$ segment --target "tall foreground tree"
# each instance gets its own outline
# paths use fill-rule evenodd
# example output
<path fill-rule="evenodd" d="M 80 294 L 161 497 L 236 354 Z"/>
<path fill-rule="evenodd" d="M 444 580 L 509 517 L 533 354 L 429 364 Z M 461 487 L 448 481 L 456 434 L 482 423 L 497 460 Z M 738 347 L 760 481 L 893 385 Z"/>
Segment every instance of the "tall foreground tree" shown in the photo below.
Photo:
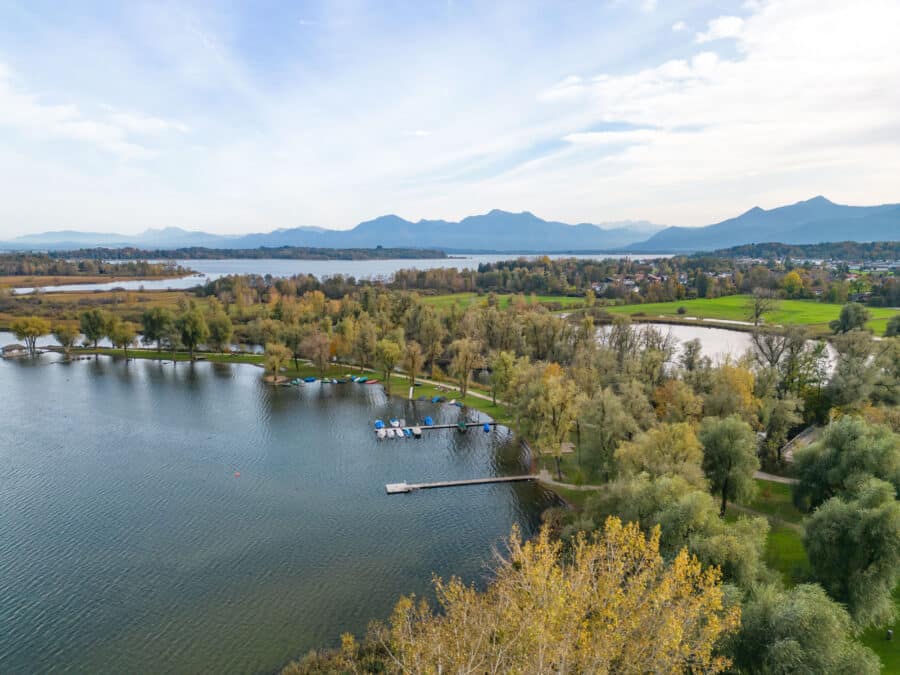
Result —
<path fill-rule="evenodd" d="M 134 344 L 136 337 L 136 330 L 134 324 L 122 321 L 117 318 L 108 322 L 107 331 L 107 336 L 114 347 L 123 349 L 126 361 L 128 360 L 128 347 Z"/>
<path fill-rule="evenodd" d="M 421 347 L 418 342 L 413 340 L 408 342 L 404 351 L 402 364 L 408 376 L 409 384 L 411 387 L 415 385 L 415 381 L 423 366 L 424 362 L 424 355 Z"/>
<path fill-rule="evenodd" d="M 52 328 L 48 320 L 34 316 L 17 319 L 12 324 L 12 330 L 17 339 L 24 340 L 27 348 L 31 356 L 36 355 L 36 342 L 37 338 L 48 334 Z"/>
<path fill-rule="evenodd" d="M 162 307 L 156 307 L 143 311 L 141 318 L 142 342 L 146 344 L 156 343 L 157 352 L 161 351 L 163 341 L 167 334 L 172 328 L 174 324 L 174 317 L 171 311 Z"/>
<path fill-rule="evenodd" d="M 900 493 L 900 435 L 883 426 L 866 424 L 862 419 L 845 416 L 828 426 L 820 440 L 794 452 L 794 466 L 799 482 L 794 489 L 794 502 L 803 510 L 814 509 L 832 497 L 851 494 L 857 485 L 872 477 L 889 482 Z"/>
<path fill-rule="evenodd" d="M 608 519 L 603 532 L 590 539 L 580 536 L 573 542 L 571 555 L 563 557 L 561 543 L 551 539 L 546 528 L 532 541 L 523 542 L 515 529 L 509 541 L 509 554 L 500 559 L 493 581 L 483 593 L 457 579 L 434 581 L 440 613 L 412 597 L 400 599 L 387 626 L 374 626 L 368 641 L 383 648 L 377 664 L 357 662 L 362 649 L 345 637 L 343 651 L 319 672 L 353 672 L 357 669 L 393 673 L 571 673 L 722 672 L 731 664 L 715 650 L 718 643 L 739 628 L 740 609 L 726 606 L 718 570 L 704 567 L 683 550 L 668 564 L 659 553 L 658 530 L 646 538 L 636 524 L 623 525 L 617 518 Z M 299 663 L 284 672 L 289 674 L 305 672 Z"/>
<path fill-rule="evenodd" d="M 620 444 L 615 453 L 615 460 L 620 470 L 626 475 L 635 475 L 645 472 L 652 477 L 671 476 L 679 476 L 695 487 L 705 487 L 704 475 L 701 466 L 703 458 L 703 450 L 691 425 L 684 423 L 662 424 L 638 435 L 633 440 Z"/>
<path fill-rule="evenodd" d="M 874 477 L 854 489 L 855 499 L 832 498 L 816 510 L 807 522 L 803 538 L 814 576 L 836 600 L 845 603 L 856 623 L 860 628 L 892 622 L 895 618 L 895 608 L 892 593 L 900 579 L 900 503 L 893 485 Z"/>
<path fill-rule="evenodd" d="M 94 308 L 81 313 L 79 322 L 81 331 L 92 344 L 96 351 L 99 342 L 106 334 L 107 326 L 109 319 L 108 315 L 102 310 L 98 308 Z"/>
<path fill-rule="evenodd" d="M 710 483 L 710 491 L 721 496 L 720 516 L 725 516 L 728 501 L 749 498 L 753 493 L 755 486 L 753 479 L 754 473 L 759 467 L 756 451 L 756 437 L 749 425 L 736 416 L 731 416 L 723 419 L 715 418 L 704 418 L 698 435 L 703 448 L 703 469 Z"/>
<path fill-rule="evenodd" d="M 764 315 L 776 310 L 778 306 L 778 299 L 776 294 L 769 289 L 761 288 L 756 288 L 747 302 L 746 307 L 748 319 L 757 327 L 763 319 Z"/>
<path fill-rule="evenodd" d="M 267 343 L 265 346 L 265 358 L 264 363 L 265 371 L 271 375 L 274 380 L 278 380 L 280 376 L 281 371 L 290 360 L 292 355 L 290 349 L 280 343 Z"/>
<path fill-rule="evenodd" d="M 840 673 L 860 675 L 877 675 L 880 671 L 880 661 L 872 651 L 853 639 L 854 628 L 850 617 L 844 608 L 829 597 L 819 585 L 805 584 L 786 590 L 766 585 L 754 587 L 743 604 L 740 630 L 729 642 L 728 652 L 734 654 L 734 666 L 738 673 Z"/>
<path fill-rule="evenodd" d="M 197 308 L 193 306 L 187 309 L 184 313 L 180 315 L 176 321 L 176 327 L 180 335 L 180 340 L 183 346 L 189 350 L 191 362 L 193 361 L 195 349 L 201 344 L 205 342 L 209 336 L 209 329 L 205 319 L 201 311 Z"/>
<path fill-rule="evenodd" d="M 222 353 L 231 341 L 233 333 L 233 326 L 230 318 L 223 310 L 219 309 L 211 314 L 207 320 L 209 332 L 209 346 L 214 350 Z"/>
<path fill-rule="evenodd" d="M 68 357 L 79 335 L 79 330 L 69 323 L 63 323 L 55 326 L 53 333 L 54 337 L 63 349 L 65 355 Z"/>
<path fill-rule="evenodd" d="M 482 362 L 481 349 L 478 342 L 470 338 L 461 338 L 453 342 L 450 347 L 454 355 L 450 368 L 451 372 L 457 379 L 462 399 L 466 397 L 472 371 Z"/>
<path fill-rule="evenodd" d="M 855 302 L 851 302 L 843 306 L 838 319 L 830 322 L 829 326 L 834 333 L 845 333 L 863 328 L 870 317 L 870 313 L 864 305 Z"/>
<path fill-rule="evenodd" d="M 552 454 L 556 460 L 557 476 L 561 481 L 561 461 L 562 443 L 568 439 L 583 401 L 574 382 L 566 376 L 561 366 L 555 363 L 536 364 L 528 370 L 517 373 L 516 416 L 523 433 L 534 445 L 536 450 L 542 454 Z"/>
<path fill-rule="evenodd" d="M 389 339 L 385 338 L 378 341 L 376 347 L 376 360 L 383 370 L 384 385 L 386 393 L 391 394 L 392 375 L 395 368 L 402 358 L 402 349 L 399 344 Z"/>

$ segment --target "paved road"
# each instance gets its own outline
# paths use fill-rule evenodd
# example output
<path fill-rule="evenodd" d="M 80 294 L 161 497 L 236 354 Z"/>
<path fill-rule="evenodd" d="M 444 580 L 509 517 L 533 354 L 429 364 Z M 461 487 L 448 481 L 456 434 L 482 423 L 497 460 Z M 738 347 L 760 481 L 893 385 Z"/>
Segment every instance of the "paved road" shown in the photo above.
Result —
<path fill-rule="evenodd" d="M 761 471 L 756 471 L 753 476 L 758 479 L 782 484 L 793 485 L 800 483 L 797 479 L 780 476 Z"/>

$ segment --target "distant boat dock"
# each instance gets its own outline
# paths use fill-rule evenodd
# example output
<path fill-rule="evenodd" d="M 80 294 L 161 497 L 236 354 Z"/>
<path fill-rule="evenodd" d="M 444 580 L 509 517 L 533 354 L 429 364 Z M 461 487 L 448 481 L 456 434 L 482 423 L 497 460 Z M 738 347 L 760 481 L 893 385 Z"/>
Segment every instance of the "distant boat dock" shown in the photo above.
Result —
<path fill-rule="evenodd" d="M 515 476 L 505 476 L 445 481 L 426 483 L 409 484 L 405 482 L 387 484 L 385 487 L 387 494 L 399 494 L 413 492 L 419 490 L 472 485 L 529 481 L 538 479 L 537 475 L 519 475 Z"/>

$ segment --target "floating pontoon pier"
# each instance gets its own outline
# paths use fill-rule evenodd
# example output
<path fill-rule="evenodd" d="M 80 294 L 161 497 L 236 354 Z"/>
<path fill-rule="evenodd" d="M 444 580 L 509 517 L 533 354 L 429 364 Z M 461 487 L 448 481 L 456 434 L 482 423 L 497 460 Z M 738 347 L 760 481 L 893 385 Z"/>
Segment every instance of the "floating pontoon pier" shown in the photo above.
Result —
<path fill-rule="evenodd" d="M 387 484 L 385 486 L 387 494 L 399 494 L 428 489 L 497 483 L 519 482 L 539 479 L 537 475 L 519 475 L 517 476 L 504 476 L 484 478 L 468 479 L 446 481 L 427 483 L 409 484 L 405 482 Z"/>
<path fill-rule="evenodd" d="M 496 427 L 497 422 L 468 422 L 466 423 L 459 422 L 448 424 L 424 424 L 412 426 L 402 424 L 398 427 L 405 435 L 405 429 L 409 429 L 412 434 L 418 437 L 416 430 L 420 432 L 428 430 L 435 430 L 454 429 L 461 430 L 471 428 L 479 427 L 487 431 L 491 427 Z M 382 420 L 376 420 L 374 430 L 377 433 L 381 429 L 385 429 L 386 426 Z"/>

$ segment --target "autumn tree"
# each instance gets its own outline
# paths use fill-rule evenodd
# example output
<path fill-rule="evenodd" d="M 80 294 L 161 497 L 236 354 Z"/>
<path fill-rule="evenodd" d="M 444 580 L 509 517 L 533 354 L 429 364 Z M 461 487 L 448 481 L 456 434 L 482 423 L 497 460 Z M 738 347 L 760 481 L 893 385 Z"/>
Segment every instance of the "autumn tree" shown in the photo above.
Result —
<path fill-rule="evenodd" d="M 264 367 L 266 372 L 276 381 L 281 377 L 280 373 L 292 357 L 291 350 L 284 345 L 279 343 L 269 343 L 265 345 Z"/>
<path fill-rule="evenodd" d="M 114 347 L 123 349 L 126 362 L 128 359 L 128 347 L 133 345 L 136 339 L 137 332 L 134 324 L 116 318 L 109 322 L 107 328 L 107 336 Z"/>
<path fill-rule="evenodd" d="M 396 342 L 387 338 L 383 338 L 377 342 L 376 349 L 376 360 L 382 369 L 385 389 L 389 395 L 391 391 L 392 375 L 395 368 L 402 358 L 402 347 Z"/>
<path fill-rule="evenodd" d="M 721 496 L 720 516 L 725 516 L 728 501 L 742 500 L 751 497 L 755 488 L 754 473 L 759 467 L 756 451 L 756 435 L 747 423 L 735 415 L 725 418 L 705 418 L 701 425 L 698 436 L 703 448 L 703 470 L 710 484 L 711 491 Z"/>
<path fill-rule="evenodd" d="M 535 364 L 526 371 L 516 373 L 518 384 L 515 404 L 517 421 L 525 435 L 539 454 L 551 454 L 555 457 L 558 479 L 562 480 L 561 467 L 562 443 L 568 439 L 580 409 L 582 401 L 575 384 L 555 362 L 548 364 Z"/>
<path fill-rule="evenodd" d="M 63 349 L 65 355 L 69 356 L 80 334 L 76 327 L 68 323 L 59 323 L 53 330 L 54 337 Z"/>
<path fill-rule="evenodd" d="M 324 377 L 330 362 L 331 356 L 330 348 L 331 344 L 331 340 L 326 333 L 320 331 L 316 331 L 306 336 L 301 342 L 299 349 L 300 353 L 310 360 L 316 369 L 320 377 Z"/>
<path fill-rule="evenodd" d="M 579 536 L 572 543 L 570 554 L 564 557 L 561 542 L 551 539 L 546 528 L 533 540 L 523 542 L 514 529 L 507 554 L 499 559 L 492 583 L 482 593 L 454 578 L 447 582 L 435 577 L 435 593 L 441 611 L 435 612 L 423 601 L 403 597 L 393 612 L 389 625 L 374 628 L 371 639 L 385 648 L 384 671 L 394 673 L 408 672 L 453 673 L 568 672 L 577 673 L 722 672 L 731 664 L 716 649 L 721 640 L 739 629 L 740 609 L 727 606 L 718 570 L 704 567 L 684 550 L 667 563 L 659 552 L 659 530 L 645 536 L 635 524 L 623 525 L 617 518 L 608 519 L 602 532 L 591 538 Z"/>
<path fill-rule="evenodd" d="M 701 466 L 703 455 L 702 447 L 691 426 L 685 422 L 674 424 L 661 424 L 636 436 L 633 440 L 621 444 L 615 452 L 615 460 L 621 471 L 627 475 L 634 475 L 645 472 L 651 476 L 681 476 L 689 483 L 698 487 L 705 487 L 704 475 Z"/>
<path fill-rule="evenodd" d="M 688 384 L 680 380 L 669 379 L 653 391 L 653 399 L 657 416 L 661 421 L 671 423 L 696 421 L 703 414 L 703 398 L 698 396 Z"/>
<path fill-rule="evenodd" d="M 376 326 L 370 317 L 366 314 L 362 314 L 358 319 L 356 327 L 356 340 L 354 348 L 354 354 L 357 361 L 363 368 L 369 368 L 375 360 L 378 339 Z"/>
<path fill-rule="evenodd" d="M 414 386 L 417 377 L 421 371 L 424 363 L 424 355 L 421 347 L 418 342 L 412 340 L 407 343 L 406 347 L 403 351 L 402 365 L 407 374 L 410 387 Z"/>
<path fill-rule="evenodd" d="M 514 353 L 504 350 L 500 350 L 493 355 L 490 361 L 491 377 L 491 392 L 493 405 L 496 405 L 498 394 L 505 399 L 506 399 L 513 378 L 516 365 L 516 358 Z"/>
<path fill-rule="evenodd" d="M 769 289 L 761 288 L 756 288 L 748 299 L 746 305 L 747 314 L 748 320 L 752 322 L 754 326 L 758 326 L 765 314 L 769 313 L 776 310 L 778 306 L 778 299 L 776 294 Z"/>
<path fill-rule="evenodd" d="M 26 346 L 31 356 L 36 355 L 36 340 L 41 337 L 50 333 L 51 325 L 49 321 L 39 317 L 32 316 L 17 319 L 12 322 L 11 328 L 17 339 L 24 340 Z"/>
<path fill-rule="evenodd" d="M 451 343 L 450 347 L 453 357 L 449 371 L 456 377 L 459 387 L 461 398 L 465 398 L 467 394 L 472 371 L 482 363 L 481 347 L 478 342 L 470 338 L 461 338 Z"/>

